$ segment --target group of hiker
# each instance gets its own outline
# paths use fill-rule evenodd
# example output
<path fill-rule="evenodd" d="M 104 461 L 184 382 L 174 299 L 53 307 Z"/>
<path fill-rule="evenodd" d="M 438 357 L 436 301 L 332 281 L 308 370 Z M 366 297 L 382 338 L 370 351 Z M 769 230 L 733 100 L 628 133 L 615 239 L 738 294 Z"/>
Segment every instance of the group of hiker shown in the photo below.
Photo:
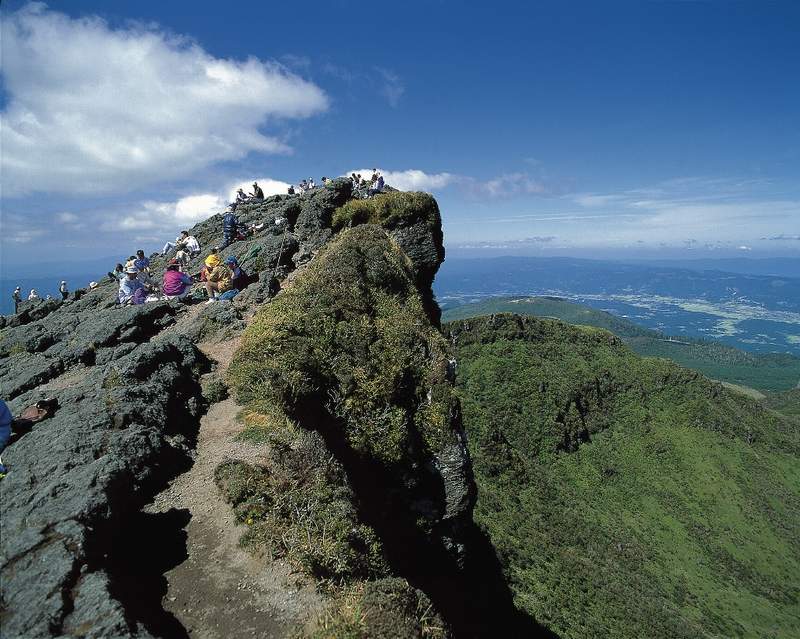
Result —
<path fill-rule="evenodd" d="M 350 177 L 353 193 L 356 198 L 363 199 L 368 199 L 379 193 L 383 192 L 386 185 L 384 178 L 377 169 L 373 169 L 373 172 L 369 182 L 362 177 L 361 174 L 352 173 Z"/>
<path fill-rule="evenodd" d="M 208 256 L 201 272 L 193 278 L 182 271 L 190 262 L 201 253 L 201 246 L 197 238 L 184 229 L 174 241 L 165 242 L 160 255 L 165 256 L 175 250 L 175 256 L 168 261 L 160 286 L 153 280 L 150 269 L 150 260 L 141 248 L 123 264 L 118 262 L 113 271 L 108 273 L 109 278 L 119 284 L 118 301 L 122 305 L 143 303 L 150 295 L 161 296 L 169 299 L 186 297 L 194 284 L 199 280 L 204 283 L 210 301 L 219 299 L 242 284 L 242 272 L 235 257 L 231 256 L 222 261 L 216 253 L 239 240 L 244 240 L 265 227 L 264 223 L 247 225 L 240 223 L 236 211 L 238 204 L 264 201 L 264 192 L 257 182 L 253 182 L 251 193 L 245 193 L 241 187 L 237 191 L 235 201 L 229 204 L 222 218 L 223 243 Z M 384 191 L 385 185 L 384 178 L 376 168 L 367 182 L 360 174 L 352 173 L 350 177 L 354 198 L 366 199 Z M 295 185 L 289 185 L 288 194 L 305 193 L 318 187 L 312 177 L 300 181 L 295 190 Z M 19 312 L 19 306 L 23 299 L 21 289 L 18 285 L 12 295 L 15 313 Z M 59 291 L 64 301 L 69 297 L 69 290 L 66 281 L 61 281 Z M 42 299 L 35 289 L 31 289 L 27 301 Z M 322 185 L 330 184 L 331 179 L 323 176 L 321 180 Z M 275 224 L 286 224 L 286 219 L 278 218 Z M 89 289 L 97 288 L 97 282 L 90 282 Z"/>
<path fill-rule="evenodd" d="M 12 298 L 14 305 L 14 312 L 15 314 L 19 312 L 19 306 L 23 300 L 23 295 L 20 286 L 16 286 L 12 294 Z M 28 301 L 35 301 L 44 299 L 49 300 L 53 298 L 50 294 L 46 294 L 44 298 L 42 298 L 36 289 L 31 289 L 25 299 Z M 62 280 L 59 285 L 59 292 L 62 300 L 66 300 L 69 295 L 69 291 L 66 280 Z"/>
<path fill-rule="evenodd" d="M 264 200 L 264 195 L 263 191 L 256 181 L 252 184 L 253 189 L 252 193 L 245 193 L 243 189 L 239 188 L 237 191 L 235 200 L 230 204 L 234 211 L 238 205 L 246 203 L 260 202 Z"/>
<path fill-rule="evenodd" d="M 119 305 L 136 305 L 161 299 L 187 299 L 197 288 L 205 290 L 209 302 L 231 299 L 249 283 L 249 277 L 240 266 L 236 257 L 232 255 L 222 260 L 219 252 L 233 240 L 232 234 L 238 222 L 224 228 L 225 245 L 213 247 L 199 272 L 193 276 L 183 271 L 190 260 L 201 253 L 199 241 L 187 231 L 182 231 L 176 242 L 166 242 L 162 256 L 176 249 L 176 255 L 168 260 L 160 283 L 156 282 L 151 271 L 151 261 L 140 248 L 125 264 L 118 263 L 113 272 L 108 273 L 109 277 L 119 285 L 117 300 Z"/>

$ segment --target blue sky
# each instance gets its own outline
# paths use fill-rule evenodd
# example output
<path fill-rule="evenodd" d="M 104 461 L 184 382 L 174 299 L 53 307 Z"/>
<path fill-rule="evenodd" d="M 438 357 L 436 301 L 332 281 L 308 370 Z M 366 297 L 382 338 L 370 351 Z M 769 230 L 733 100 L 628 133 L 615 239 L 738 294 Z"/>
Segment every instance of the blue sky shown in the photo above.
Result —
<path fill-rule="evenodd" d="M 221 206 L 233 187 L 258 179 L 277 191 L 300 179 L 380 167 L 392 184 L 434 192 L 441 205 L 448 248 L 458 254 L 516 253 L 583 256 L 800 255 L 800 2 L 410 2 L 387 9 L 354 2 L 295 3 L 87 2 L 73 0 L 48 4 L 2 3 L 2 262 L 26 260 L 31 253 L 71 261 L 99 255 L 126 255 L 139 246 L 151 249 Z"/>

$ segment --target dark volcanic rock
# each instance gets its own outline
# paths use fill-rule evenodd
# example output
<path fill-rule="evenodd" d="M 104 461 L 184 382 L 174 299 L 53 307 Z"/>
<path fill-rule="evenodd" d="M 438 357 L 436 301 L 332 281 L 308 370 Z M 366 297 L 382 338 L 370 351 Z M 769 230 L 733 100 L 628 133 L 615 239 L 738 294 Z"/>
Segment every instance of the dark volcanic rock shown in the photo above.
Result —
<path fill-rule="evenodd" d="M 208 366 L 206 360 L 186 338 L 173 334 L 140 345 L 113 363 L 88 369 L 80 383 L 47 392 L 58 399 L 60 406 L 55 415 L 22 434 L 5 451 L 4 460 L 11 472 L 2 480 L 2 591 L 4 636 L 44 637 L 75 633 L 84 636 L 146 637 L 151 635 L 135 620 L 126 619 L 123 603 L 112 595 L 116 582 L 127 577 L 113 572 L 114 557 L 129 551 L 125 541 L 134 533 L 133 516 L 159 485 L 176 474 L 187 459 L 187 447 L 195 436 L 202 403 L 198 374 Z M 14 414 L 41 396 L 33 390 L 9 403 Z"/>
<path fill-rule="evenodd" d="M 325 244 L 332 236 L 331 222 L 333 213 L 337 208 L 347 202 L 351 195 L 351 182 L 345 178 L 338 178 L 326 187 L 317 189 L 300 197 L 300 212 L 295 225 L 295 232 L 301 247 L 294 261 L 299 265 L 309 260 L 315 251 Z"/>

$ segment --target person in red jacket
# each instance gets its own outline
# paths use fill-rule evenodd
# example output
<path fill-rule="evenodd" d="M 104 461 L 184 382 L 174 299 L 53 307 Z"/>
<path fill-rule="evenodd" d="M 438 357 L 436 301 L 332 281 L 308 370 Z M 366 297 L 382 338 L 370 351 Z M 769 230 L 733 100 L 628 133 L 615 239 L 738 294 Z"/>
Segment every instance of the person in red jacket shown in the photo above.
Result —
<path fill-rule="evenodd" d="M 177 260 L 173 258 L 169 262 L 162 281 L 162 293 L 169 299 L 181 299 L 187 296 L 191 290 L 192 282 L 191 277 L 179 270 L 179 264 Z"/>

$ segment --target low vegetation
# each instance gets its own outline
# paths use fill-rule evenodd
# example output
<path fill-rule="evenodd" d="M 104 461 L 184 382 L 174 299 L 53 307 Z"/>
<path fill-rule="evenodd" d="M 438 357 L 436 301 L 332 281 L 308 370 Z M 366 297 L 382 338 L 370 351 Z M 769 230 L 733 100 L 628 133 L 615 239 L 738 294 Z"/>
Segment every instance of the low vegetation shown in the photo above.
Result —
<path fill-rule="evenodd" d="M 518 606 L 563 637 L 791 637 L 800 631 L 800 471 L 800 446 L 796 425 L 746 397 L 665 360 L 640 358 L 608 332 L 528 317 L 500 315 L 445 324 L 454 337 L 458 366 L 458 385 L 480 494 L 474 515 L 498 551 Z"/>
<path fill-rule="evenodd" d="M 229 378 L 241 402 L 257 413 L 277 409 L 316 428 L 341 428 L 350 448 L 361 457 L 395 469 L 414 463 L 455 438 L 449 422 L 455 399 L 447 377 L 446 341 L 429 323 L 405 256 L 380 228 L 369 224 L 346 231 L 320 254 L 291 288 L 260 311 L 243 335 L 242 341 L 229 370 Z"/>
<path fill-rule="evenodd" d="M 411 587 L 404 579 L 387 578 L 370 582 L 361 582 L 343 591 L 330 605 L 309 635 L 313 639 L 351 639 L 380 638 L 407 639 L 444 639 L 449 636 L 445 622 L 434 610 L 430 601 L 422 592 Z"/>
<path fill-rule="evenodd" d="M 284 557 L 298 570 L 315 578 L 323 586 L 335 586 L 354 580 L 384 575 L 388 570 L 379 541 L 371 528 L 360 523 L 355 509 L 353 496 L 342 468 L 331 456 L 318 434 L 284 427 L 274 429 L 266 439 L 272 454 L 272 461 L 264 467 L 233 461 L 224 463 L 216 469 L 215 479 L 227 501 L 232 504 L 238 521 L 247 527 L 241 543 L 255 550 L 266 549 L 272 557 Z"/>
<path fill-rule="evenodd" d="M 429 224 L 432 231 L 440 228 L 440 216 L 437 203 L 430 194 L 419 192 L 407 192 L 395 191 L 377 195 L 369 199 L 355 199 L 349 201 L 335 211 L 332 220 L 334 228 L 339 228 L 364 224 L 375 224 L 391 229 L 401 223 L 410 224 L 423 219 Z"/>

